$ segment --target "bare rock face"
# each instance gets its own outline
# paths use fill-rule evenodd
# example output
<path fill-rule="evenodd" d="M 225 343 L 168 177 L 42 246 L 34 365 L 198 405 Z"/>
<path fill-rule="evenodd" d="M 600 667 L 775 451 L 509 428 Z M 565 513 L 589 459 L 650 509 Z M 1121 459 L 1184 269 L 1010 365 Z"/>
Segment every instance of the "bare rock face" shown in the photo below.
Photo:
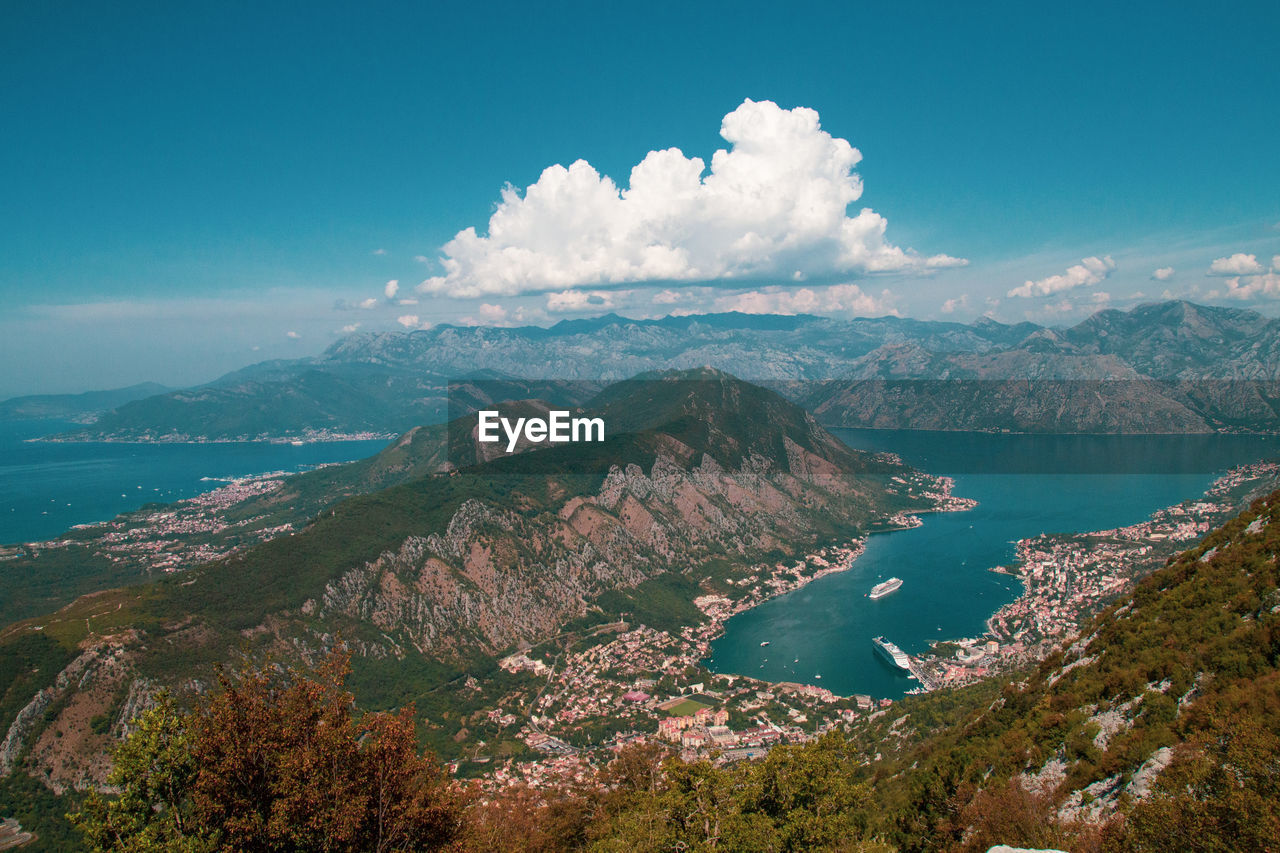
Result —
<path fill-rule="evenodd" d="M 150 704 L 149 684 L 134 678 L 130 653 L 124 642 L 101 641 L 85 649 L 58 674 L 53 684 L 39 691 L 17 715 L 0 744 L 0 775 L 6 775 L 19 765 L 58 793 L 73 788 L 80 789 L 103 784 L 110 767 L 108 748 L 116 737 L 126 735 L 128 722 Z M 104 720 L 107 725 L 90 725 L 95 718 Z"/>
<path fill-rule="evenodd" d="M 407 538 L 398 549 L 351 570 L 327 585 L 322 595 L 304 606 L 305 615 L 318 619 L 337 614 L 371 624 L 397 642 L 431 656 L 450 655 L 473 643 L 489 654 L 549 633 L 569 619 L 582 615 L 593 599 L 609 589 L 632 587 L 663 572 L 688 569 L 712 553 L 747 554 L 777 547 L 784 537 L 803 535 L 809 526 L 801 504 L 814 498 L 815 483 L 826 489 L 847 488 L 835 466 L 791 443 L 788 448 L 790 473 L 757 454 L 746 458 L 736 471 L 727 471 L 708 454 L 688 469 L 666 456 L 658 456 L 647 473 L 639 465 L 613 466 L 593 495 L 567 497 L 555 511 L 528 516 L 474 499 L 461 504 L 441 534 Z"/>

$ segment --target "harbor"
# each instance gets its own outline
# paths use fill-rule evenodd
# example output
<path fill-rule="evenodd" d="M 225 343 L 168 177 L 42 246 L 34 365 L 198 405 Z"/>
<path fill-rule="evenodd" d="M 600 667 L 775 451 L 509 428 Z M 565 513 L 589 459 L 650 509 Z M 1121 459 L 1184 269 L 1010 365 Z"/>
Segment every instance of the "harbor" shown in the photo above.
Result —
<path fill-rule="evenodd" d="M 1154 513 L 1188 500 L 1195 504 L 1218 477 L 1214 473 L 1176 470 L 1182 440 L 1154 438 L 1147 443 L 1148 455 L 1157 458 L 1165 447 L 1173 473 L 1064 474 L 1054 470 L 1030 473 L 1039 443 L 1035 436 L 938 436 L 843 430 L 836 433 L 854 445 L 878 451 L 902 445 L 906 462 L 947 474 L 955 471 L 955 495 L 979 501 L 968 511 L 924 515 L 921 526 L 868 536 L 864 552 L 847 571 L 827 576 L 733 616 L 711 646 L 712 670 L 778 682 L 818 683 L 839 695 L 863 694 L 894 699 L 914 690 L 965 682 L 1033 658 L 1046 629 L 1059 630 L 1052 617 L 1054 590 L 1069 589 L 1068 576 L 1045 567 L 1073 557 L 1051 541 L 1025 547 L 1029 569 L 1010 574 L 991 570 L 1019 563 L 1019 543 L 1055 531 L 1082 533 L 1135 524 L 1145 531 Z M 1073 439 L 1079 465 L 1086 470 L 1102 465 L 1088 454 L 1096 447 L 1100 460 L 1112 460 L 1111 447 L 1124 439 L 1103 436 Z M 886 636 L 912 659 L 910 672 L 888 664 L 870 642 L 874 636 Z M 962 473 L 973 466 L 970 452 L 999 457 L 1022 473 Z M 1256 447 L 1227 436 L 1215 458 L 1251 461 Z M 1102 563 L 1085 573 L 1107 587 L 1082 604 L 1099 601 L 1114 591 L 1115 573 Z M 902 580 L 900 589 L 872 600 L 870 590 L 892 579 Z M 1170 530 L 1189 524 L 1201 526 L 1208 520 L 1179 516 L 1170 520 Z M 1000 454 L 1013 449 L 1029 458 L 1008 460 Z M 1001 636 L 987 636 L 993 615 Z M 1035 599 L 1028 607 L 1020 603 L 1029 590 Z"/>

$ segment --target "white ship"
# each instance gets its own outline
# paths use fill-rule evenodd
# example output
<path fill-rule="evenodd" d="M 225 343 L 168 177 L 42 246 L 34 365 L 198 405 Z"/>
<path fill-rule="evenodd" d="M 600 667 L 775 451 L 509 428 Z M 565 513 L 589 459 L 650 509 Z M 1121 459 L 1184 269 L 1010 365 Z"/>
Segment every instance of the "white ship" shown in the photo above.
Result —
<path fill-rule="evenodd" d="M 903 582 L 900 578 L 892 577 L 891 578 L 874 586 L 869 593 L 869 597 L 873 600 L 887 596 L 902 586 Z"/>
<path fill-rule="evenodd" d="M 873 638 L 873 643 L 879 653 L 895 666 L 910 673 L 910 662 L 908 656 L 901 649 L 881 636 Z"/>

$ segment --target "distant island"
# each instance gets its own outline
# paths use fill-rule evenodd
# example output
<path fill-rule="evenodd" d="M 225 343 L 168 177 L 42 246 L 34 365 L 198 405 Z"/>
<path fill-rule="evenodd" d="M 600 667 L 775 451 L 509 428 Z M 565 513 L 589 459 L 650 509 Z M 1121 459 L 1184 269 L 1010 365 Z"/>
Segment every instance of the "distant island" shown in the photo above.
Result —
<path fill-rule="evenodd" d="M 62 420 L 91 423 L 107 412 L 131 402 L 167 393 L 173 390 L 157 383 L 142 383 L 123 388 L 74 394 L 46 394 L 15 397 L 0 402 L 0 421 L 11 420 Z"/>

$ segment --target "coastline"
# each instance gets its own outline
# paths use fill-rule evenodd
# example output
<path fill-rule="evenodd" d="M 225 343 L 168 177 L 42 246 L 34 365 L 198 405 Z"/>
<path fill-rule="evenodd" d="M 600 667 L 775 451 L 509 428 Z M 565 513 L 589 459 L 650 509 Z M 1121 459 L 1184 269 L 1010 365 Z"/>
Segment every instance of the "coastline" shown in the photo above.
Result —
<path fill-rule="evenodd" d="M 958 497 L 951 494 L 954 484 L 954 478 L 916 472 L 932 481 L 936 489 L 924 492 L 933 502 L 932 506 L 892 514 L 862 536 L 841 545 L 829 545 L 798 558 L 796 567 L 776 563 L 769 578 L 761 581 L 757 575 L 748 576 L 742 583 L 756 584 L 741 597 L 734 599 L 717 595 L 700 596 L 693 602 L 708 620 L 695 628 L 697 635 L 697 659 L 690 661 L 717 675 L 729 675 L 768 685 L 789 684 L 789 682 L 775 682 L 743 674 L 717 672 L 706 666 L 712 642 L 724 634 L 726 624 L 732 617 L 785 594 L 797 591 L 821 578 L 850 570 L 865 551 L 868 537 L 920 527 L 924 522 L 919 516 L 926 513 L 957 512 L 970 510 L 979 503 L 974 499 Z M 827 702 L 846 698 L 818 685 L 802 685 Z M 807 574 L 797 569 L 801 566 L 817 565 L 815 570 Z M 794 575 L 791 580 L 780 578 L 784 574 Z"/>
<path fill-rule="evenodd" d="M 772 743 L 805 743 L 861 715 L 877 715 L 894 700 L 861 695 L 841 696 L 815 682 L 773 681 L 742 673 L 716 671 L 710 664 L 711 643 L 724 634 L 726 623 L 734 616 L 822 578 L 850 570 L 864 553 L 870 535 L 919 527 L 922 512 L 960 511 L 976 505 L 975 500 L 951 496 L 952 480 L 912 470 L 899 485 L 918 486 L 933 494 L 930 506 L 907 512 L 889 513 L 875 521 L 870 530 L 839 544 L 817 545 L 785 561 L 748 567 L 748 575 L 729 581 L 732 591 L 705 593 L 692 600 L 702 618 L 670 632 L 638 624 L 617 624 L 603 643 L 593 642 L 574 650 L 536 644 L 499 662 L 509 673 L 531 672 L 538 680 L 533 698 L 513 703 L 509 697 L 489 715 L 510 725 L 513 736 L 543 756 L 531 761 L 506 761 L 485 775 L 488 784 L 530 783 L 561 773 L 576 773 L 595 751 L 642 739 L 674 744 L 690 760 L 704 755 L 706 750 L 725 750 L 716 761 L 760 757 Z M 686 725 L 675 723 L 655 685 L 663 678 L 674 679 L 662 695 L 701 696 L 748 718 L 718 732 L 729 741 L 710 745 L 697 740 L 708 735 L 685 732 Z M 608 720 L 612 734 L 592 745 L 570 744 L 575 726 Z"/>
<path fill-rule="evenodd" d="M 1254 498 L 1280 487 L 1280 463 L 1257 462 L 1234 467 L 1216 479 L 1202 494 L 1155 511 L 1147 520 L 1124 527 L 1065 534 L 1044 533 L 1017 541 L 1015 562 L 989 568 L 989 572 L 1021 579 L 1022 593 L 986 619 L 986 633 L 974 638 L 947 639 L 939 642 L 962 649 L 954 658 L 928 654 L 913 656 L 927 690 L 965 685 L 1041 660 L 1078 634 L 1087 621 L 1176 554 L 1194 546 L 1202 536 L 1249 505 Z"/>
<path fill-rule="evenodd" d="M 301 445 L 355 441 L 394 440 L 401 433 L 365 431 L 351 433 L 339 432 L 315 431 L 301 434 L 278 436 L 265 435 L 225 437 L 192 436 L 185 434 L 169 434 L 147 438 L 106 436 L 77 437 L 65 433 L 24 439 L 25 443 L 80 444 L 168 445 L 242 444 Z"/>

